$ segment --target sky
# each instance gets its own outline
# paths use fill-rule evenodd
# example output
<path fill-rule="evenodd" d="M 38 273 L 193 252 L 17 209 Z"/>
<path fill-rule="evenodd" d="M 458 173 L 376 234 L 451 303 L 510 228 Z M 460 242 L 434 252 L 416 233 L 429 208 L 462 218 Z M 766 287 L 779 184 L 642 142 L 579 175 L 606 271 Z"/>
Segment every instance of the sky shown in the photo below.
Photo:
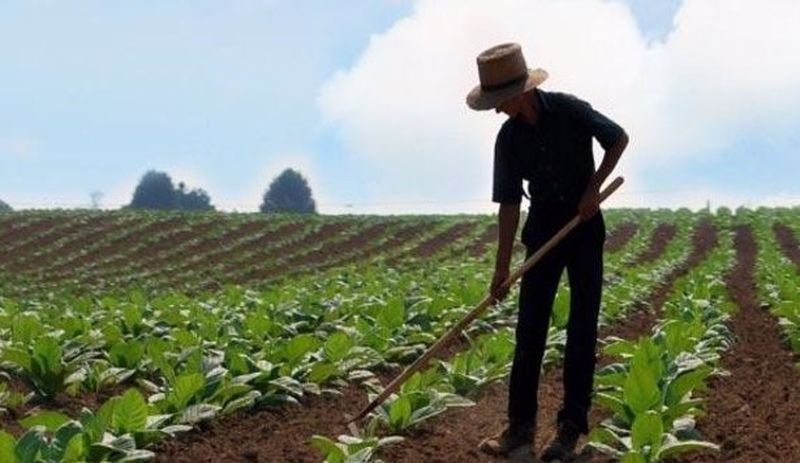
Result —
<path fill-rule="evenodd" d="M 112 209 L 128 203 L 137 182 L 148 169 L 166 171 L 175 181 L 206 190 L 219 210 L 256 211 L 269 182 L 288 166 L 300 170 L 308 179 L 321 213 L 430 213 L 493 212 L 497 207 L 490 202 L 493 143 L 505 116 L 469 110 L 463 99 L 478 80 L 474 57 L 492 44 L 519 41 L 530 66 L 545 68 L 551 76 L 541 88 L 575 94 L 622 125 L 632 138 L 616 172 L 625 176 L 627 185 L 608 202 L 610 206 L 673 207 L 799 205 L 800 135 L 800 51 L 800 3 L 795 0 L 468 0 L 182 0 L 129 2 L 32 0 L 4 0 L 0 6 L 0 198 L 16 209 L 89 206 L 91 192 L 102 192 L 101 206 Z M 596 144 L 597 162 L 603 153 Z"/>

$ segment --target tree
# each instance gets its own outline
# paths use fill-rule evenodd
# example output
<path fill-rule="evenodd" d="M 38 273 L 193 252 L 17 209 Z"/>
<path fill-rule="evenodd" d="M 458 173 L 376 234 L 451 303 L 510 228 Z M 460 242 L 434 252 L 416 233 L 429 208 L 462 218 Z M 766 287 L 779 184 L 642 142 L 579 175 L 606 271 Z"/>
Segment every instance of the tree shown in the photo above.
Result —
<path fill-rule="evenodd" d="M 210 201 L 210 197 L 206 191 L 202 189 L 194 189 L 190 191 L 186 192 L 186 186 L 183 182 L 179 182 L 179 187 L 176 191 L 176 196 L 178 208 L 183 210 L 204 211 L 215 210 L 214 206 L 211 205 Z"/>
<path fill-rule="evenodd" d="M 260 211 L 266 213 L 282 212 L 297 213 L 316 213 L 316 207 L 311 190 L 305 178 L 298 172 L 290 168 L 285 170 L 277 177 L 272 181 L 263 197 L 263 201 L 260 207 Z"/>
<path fill-rule="evenodd" d="M 129 207 L 134 208 L 166 210 L 175 208 L 177 204 L 175 190 L 171 179 L 167 173 L 150 170 L 144 174 L 134 192 L 133 198 Z"/>
<path fill-rule="evenodd" d="M 0 213 L 5 212 L 12 212 L 13 210 L 8 204 L 1 200 L 0 201 Z"/>
<path fill-rule="evenodd" d="M 135 208 L 166 210 L 176 210 L 206 211 L 216 209 L 211 205 L 208 193 L 202 189 L 187 190 L 185 183 L 180 182 L 176 190 L 169 175 L 163 172 L 149 170 L 142 178 L 134 193 L 133 199 L 128 207 Z"/>
<path fill-rule="evenodd" d="M 91 207 L 93 209 L 99 209 L 101 205 L 102 198 L 105 197 L 103 193 L 99 191 L 93 191 L 90 193 Z"/>

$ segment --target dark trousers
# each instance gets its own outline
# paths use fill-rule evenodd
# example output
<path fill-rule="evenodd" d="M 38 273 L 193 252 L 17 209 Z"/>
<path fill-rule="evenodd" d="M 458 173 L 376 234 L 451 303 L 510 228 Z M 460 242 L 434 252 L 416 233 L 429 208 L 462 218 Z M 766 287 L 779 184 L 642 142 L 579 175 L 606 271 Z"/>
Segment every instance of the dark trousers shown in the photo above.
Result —
<path fill-rule="evenodd" d="M 563 372 L 564 402 L 557 419 L 558 423 L 569 420 L 584 433 L 588 433 L 587 415 L 591 404 L 591 393 L 596 360 L 597 326 L 601 294 L 603 263 L 603 245 L 606 233 L 602 216 L 600 212 L 591 219 L 579 225 L 556 247 L 547 254 L 523 276 L 520 289 L 518 321 L 516 331 L 516 346 L 510 380 L 508 412 L 510 423 L 531 427 L 536 421 L 538 401 L 538 386 L 554 299 L 563 270 L 567 270 L 570 289 L 570 313 L 567 328 L 567 341 Z M 523 231 L 523 238 L 529 257 L 572 218 L 561 212 L 540 210 L 532 211 Z"/>

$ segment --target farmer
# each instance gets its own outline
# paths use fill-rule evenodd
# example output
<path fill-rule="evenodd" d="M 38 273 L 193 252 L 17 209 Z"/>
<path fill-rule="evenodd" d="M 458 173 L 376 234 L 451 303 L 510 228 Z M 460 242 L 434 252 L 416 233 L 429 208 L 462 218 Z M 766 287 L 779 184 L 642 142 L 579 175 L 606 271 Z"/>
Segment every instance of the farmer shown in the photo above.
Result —
<path fill-rule="evenodd" d="M 467 105 L 474 110 L 494 110 L 508 115 L 497 136 L 494 156 L 493 201 L 499 203 L 499 228 L 495 270 L 489 291 L 496 300 L 503 300 L 509 291 L 501 285 L 508 278 L 513 243 L 519 220 L 524 180 L 528 180 L 530 209 L 520 237 L 530 256 L 578 213 L 583 221 L 566 238 L 523 276 L 520 289 L 515 353 L 510 378 L 508 405 L 508 425 L 503 431 L 481 442 L 480 449 L 494 455 L 530 458 L 536 431 L 538 385 L 554 298 L 562 272 L 566 267 L 570 288 L 570 311 L 563 373 L 564 401 L 557 417 L 557 435 L 541 456 L 542 461 L 564 461 L 572 457 L 580 434 L 588 433 L 587 416 L 591 401 L 603 267 L 603 246 L 606 234 L 602 215 L 599 211 L 599 189 L 615 167 L 628 142 L 628 137 L 621 127 L 580 99 L 568 94 L 545 91 L 537 88 L 549 75 L 543 69 L 528 69 L 519 44 L 510 43 L 494 46 L 477 57 L 480 84 L 467 95 Z M 605 151 L 600 168 L 595 170 L 592 148 L 592 138 L 596 138 Z"/>

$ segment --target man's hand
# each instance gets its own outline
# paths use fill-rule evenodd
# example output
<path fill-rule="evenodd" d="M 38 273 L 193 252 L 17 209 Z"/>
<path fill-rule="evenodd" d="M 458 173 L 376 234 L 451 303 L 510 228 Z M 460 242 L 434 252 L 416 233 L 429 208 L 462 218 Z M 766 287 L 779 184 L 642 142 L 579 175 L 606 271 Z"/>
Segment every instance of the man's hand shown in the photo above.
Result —
<path fill-rule="evenodd" d="M 502 283 L 507 279 L 509 275 L 509 271 L 507 269 L 501 270 L 496 269 L 491 283 L 490 289 L 490 293 L 493 298 L 493 303 L 501 301 L 508 295 L 509 291 L 509 287 L 503 288 Z"/>
<path fill-rule="evenodd" d="M 598 212 L 600 201 L 599 188 L 593 184 L 595 182 L 590 182 L 580 200 L 578 206 L 578 212 L 583 222 L 589 219 Z"/>

